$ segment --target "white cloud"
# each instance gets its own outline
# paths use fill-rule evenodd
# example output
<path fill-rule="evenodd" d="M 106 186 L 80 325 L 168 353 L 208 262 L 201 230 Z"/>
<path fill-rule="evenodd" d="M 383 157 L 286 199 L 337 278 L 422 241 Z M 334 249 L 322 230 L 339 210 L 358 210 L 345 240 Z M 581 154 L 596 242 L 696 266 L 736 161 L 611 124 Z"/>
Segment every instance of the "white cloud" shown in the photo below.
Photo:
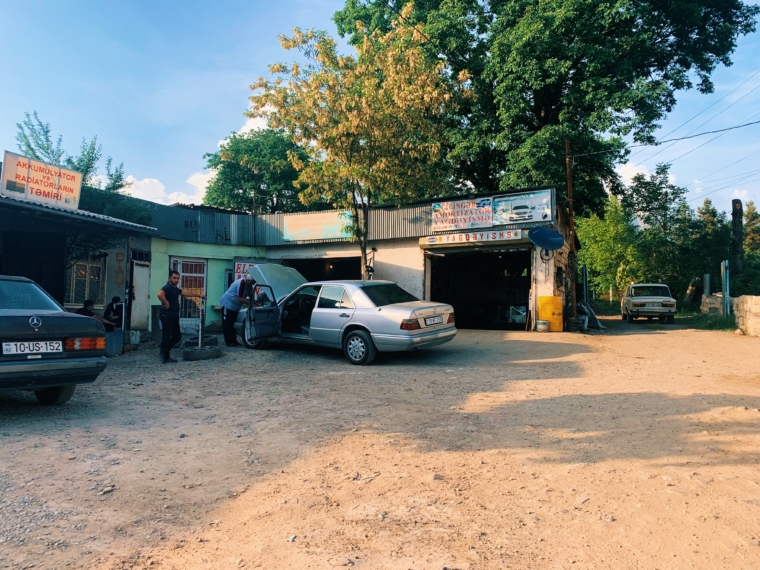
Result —
<path fill-rule="evenodd" d="M 134 176 L 129 175 L 126 180 L 130 185 L 127 191 L 133 197 L 155 202 L 165 203 L 165 187 L 158 179 L 152 178 L 145 178 L 141 180 L 137 180 Z"/>
<path fill-rule="evenodd" d="M 264 117 L 256 117 L 254 118 L 249 118 L 245 123 L 239 130 L 238 133 L 245 133 L 254 130 L 262 130 L 267 128 L 267 119 Z"/>
<path fill-rule="evenodd" d="M 634 176 L 638 174 L 650 175 L 650 172 L 645 165 L 637 165 L 631 162 L 617 166 L 616 170 L 623 180 L 626 185 L 630 185 Z"/>
<path fill-rule="evenodd" d="M 167 193 L 165 185 L 155 178 L 145 178 L 141 180 L 137 180 L 134 176 L 130 175 L 126 179 L 131 184 L 127 191 L 131 196 L 142 199 L 167 205 L 176 203 L 189 204 L 201 204 L 209 182 L 214 175 L 213 171 L 207 172 L 198 172 L 191 175 L 186 181 L 190 185 L 194 187 L 194 191 L 186 192 L 178 191 Z"/>
<path fill-rule="evenodd" d="M 749 191 L 745 189 L 741 190 L 737 189 L 733 191 L 732 196 L 734 198 L 742 199 L 746 199 L 749 195 Z"/>

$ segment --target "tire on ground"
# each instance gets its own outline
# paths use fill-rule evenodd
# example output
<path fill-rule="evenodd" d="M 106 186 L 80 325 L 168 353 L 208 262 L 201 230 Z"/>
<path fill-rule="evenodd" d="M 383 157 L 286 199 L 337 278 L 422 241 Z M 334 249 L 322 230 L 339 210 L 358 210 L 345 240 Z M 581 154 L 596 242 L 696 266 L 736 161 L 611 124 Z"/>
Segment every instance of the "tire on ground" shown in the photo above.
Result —
<path fill-rule="evenodd" d="M 183 338 L 183 348 L 197 347 L 199 338 L 198 335 L 191 335 Z M 219 340 L 217 336 L 213 335 L 204 335 L 203 340 L 204 346 L 219 346 Z"/>
<path fill-rule="evenodd" d="M 675 316 L 671 316 L 673 315 L 667 317 L 667 323 L 670 324 L 674 324 L 675 320 Z"/>
<path fill-rule="evenodd" d="M 263 339 L 256 341 L 250 341 L 247 337 L 245 324 L 244 324 L 241 336 L 244 346 L 249 349 L 255 349 L 259 350 L 263 349 L 267 347 L 267 340 Z"/>
<path fill-rule="evenodd" d="M 58 386 L 35 391 L 35 395 L 40 403 L 44 405 L 60 405 L 69 401 L 72 397 L 76 389 L 76 385 L 67 385 L 65 386 Z"/>
<path fill-rule="evenodd" d="M 222 352 L 220 346 L 211 346 L 200 348 L 196 346 L 183 349 L 183 359 L 186 361 L 198 361 L 218 358 L 222 356 Z"/>
<path fill-rule="evenodd" d="M 635 319 L 634 317 L 629 314 L 627 314 L 626 317 L 627 317 L 626 319 L 628 323 L 633 323 Z"/>
<path fill-rule="evenodd" d="M 358 365 L 368 365 L 376 358 L 377 350 L 371 337 L 367 331 L 359 329 L 347 333 L 343 342 L 344 355 L 351 364 Z"/>

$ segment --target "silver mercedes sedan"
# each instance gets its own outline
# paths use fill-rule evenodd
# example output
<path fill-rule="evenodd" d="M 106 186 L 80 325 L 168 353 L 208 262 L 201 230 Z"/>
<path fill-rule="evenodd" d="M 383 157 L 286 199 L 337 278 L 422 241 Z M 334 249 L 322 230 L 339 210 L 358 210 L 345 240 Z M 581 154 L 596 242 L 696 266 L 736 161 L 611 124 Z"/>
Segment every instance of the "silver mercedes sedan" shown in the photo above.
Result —
<path fill-rule="evenodd" d="M 450 341 L 456 336 L 455 317 L 452 305 L 427 301 L 420 301 L 393 282 L 385 281 L 331 281 L 304 283 L 279 300 L 275 288 L 258 278 L 252 298 L 252 308 L 240 313 L 236 327 L 246 347 L 261 348 L 267 341 L 282 341 L 342 349 L 349 363 L 360 365 L 370 364 L 378 352 L 408 351 L 439 345 Z"/>

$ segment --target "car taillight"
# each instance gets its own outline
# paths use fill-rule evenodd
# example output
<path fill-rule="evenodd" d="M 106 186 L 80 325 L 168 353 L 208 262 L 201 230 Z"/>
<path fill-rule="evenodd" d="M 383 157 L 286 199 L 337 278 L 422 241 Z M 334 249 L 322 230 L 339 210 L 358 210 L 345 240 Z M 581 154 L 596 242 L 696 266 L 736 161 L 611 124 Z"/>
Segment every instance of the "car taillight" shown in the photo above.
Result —
<path fill-rule="evenodd" d="M 447 323 L 448 324 L 455 324 L 455 313 L 451 313 L 448 318 Z"/>
<path fill-rule="evenodd" d="M 661 304 L 663 305 L 661 306 L 666 307 L 674 307 L 675 305 L 675 303 L 670 303 L 666 302 Z"/>
<path fill-rule="evenodd" d="M 646 305 L 643 303 L 633 303 L 633 307 L 643 307 Z"/>
<path fill-rule="evenodd" d="M 71 337 L 64 340 L 64 347 L 66 351 L 81 350 L 105 350 L 105 337 Z"/>
<path fill-rule="evenodd" d="M 421 328 L 418 319 L 407 319 L 402 321 L 400 328 L 403 330 L 417 330 Z"/>

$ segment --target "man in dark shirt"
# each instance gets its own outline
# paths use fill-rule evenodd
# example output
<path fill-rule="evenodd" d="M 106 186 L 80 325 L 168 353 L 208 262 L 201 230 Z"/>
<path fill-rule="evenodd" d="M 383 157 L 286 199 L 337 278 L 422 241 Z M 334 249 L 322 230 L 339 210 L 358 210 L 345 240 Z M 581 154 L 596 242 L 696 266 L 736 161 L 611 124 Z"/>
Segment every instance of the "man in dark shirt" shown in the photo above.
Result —
<path fill-rule="evenodd" d="M 124 305 L 121 302 L 121 298 L 116 295 L 108 305 L 107 304 L 103 317 L 114 322 L 114 326 L 106 326 L 106 332 L 110 332 L 116 329 L 122 329 Z"/>
<path fill-rule="evenodd" d="M 181 334 L 179 321 L 180 315 L 180 303 L 179 299 L 183 292 L 178 286 L 180 280 L 180 276 L 179 272 L 172 270 L 169 274 L 169 279 L 166 285 L 162 289 L 158 291 L 157 296 L 161 302 L 162 306 L 159 317 L 162 325 L 162 339 L 159 351 L 160 360 L 164 363 L 173 362 L 178 362 L 170 356 L 170 351 L 181 339 Z M 193 293 L 184 293 L 185 297 L 203 298 L 203 294 Z"/>
<path fill-rule="evenodd" d="M 77 310 L 76 314 L 92 318 L 98 320 L 106 325 L 114 325 L 114 323 L 106 319 L 100 317 L 93 312 L 96 303 L 92 300 L 85 300 L 83 307 Z"/>

